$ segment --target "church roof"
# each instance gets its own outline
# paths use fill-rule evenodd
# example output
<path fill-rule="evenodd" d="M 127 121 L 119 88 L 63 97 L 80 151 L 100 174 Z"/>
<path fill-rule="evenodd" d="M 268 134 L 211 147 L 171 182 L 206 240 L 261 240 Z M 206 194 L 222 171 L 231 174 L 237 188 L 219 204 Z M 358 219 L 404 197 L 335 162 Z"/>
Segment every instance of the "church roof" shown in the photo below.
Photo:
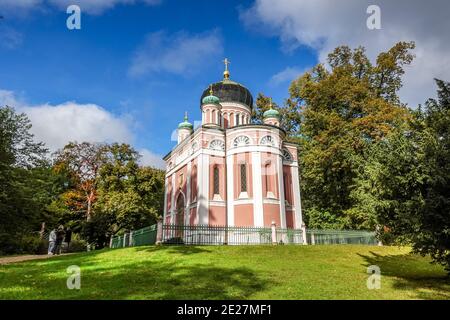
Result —
<path fill-rule="evenodd" d="M 214 92 L 211 84 L 209 90 L 209 95 L 206 96 L 202 98 L 202 104 L 220 104 L 220 100 L 216 95 L 215 97 Z"/>
<path fill-rule="evenodd" d="M 188 129 L 192 130 L 193 129 L 193 125 L 192 124 L 188 122 L 187 112 L 186 112 L 184 117 L 184 121 L 179 124 L 178 127 L 180 129 Z"/>
<path fill-rule="evenodd" d="M 230 80 L 230 73 L 228 69 L 230 62 L 226 57 L 224 61 L 225 65 L 224 77 L 222 81 L 213 84 L 209 86 L 209 88 L 205 89 L 200 99 L 200 102 L 203 103 L 203 99 L 209 95 L 210 95 L 210 90 L 212 90 L 217 98 L 219 98 L 220 102 L 234 102 L 241 103 L 247 105 L 251 110 L 253 106 L 253 96 L 247 88 L 241 84 Z"/>
<path fill-rule="evenodd" d="M 253 96 L 247 88 L 241 84 L 228 79 L 222 80 L 211 85 L 214 92 L 214 95 L 220 99 L 220 102 L 236 102 L 241 103 L 247 105 L 251 110 L 253 105 Z M 209 88 L 206 88 L 203 93 L 200 99 L 202 103 L 205 97 L 209 96 Z"/>
<path fill-rule="evenodd" d="M 279 118 L 279 112 L 277 110 L 273 109 L 268 109 L 270 110 L 265 111 L 263 115 L 264 118 Z"/>

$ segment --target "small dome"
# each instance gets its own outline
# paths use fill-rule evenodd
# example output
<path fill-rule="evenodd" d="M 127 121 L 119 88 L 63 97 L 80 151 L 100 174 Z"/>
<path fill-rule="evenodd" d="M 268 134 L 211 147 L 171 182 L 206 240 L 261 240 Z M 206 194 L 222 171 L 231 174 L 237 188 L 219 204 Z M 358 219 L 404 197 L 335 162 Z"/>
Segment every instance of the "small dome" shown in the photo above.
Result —
<path fill-rule="evenodd" d="M 270 110 L 265 111 L 263 115 L 264 118 L 279 118 L 279 112 L 277 110 L 273 109 L 268 109 Z"/>
<path fill-rule="evenodd" d="M 178 125 L 178 129 L 187 129 L 191 130 L 193 129 L 193 125 L 189 122 L 188 121 L 187 113 L 186 112 L 184 119 L 185 120 Z"/>
<path fill-rule="evenodd" d="M 220 99 L 217 97 L 213 95 L 207 95 L 209 96 L 205 96 L 202 100 L 202 104 L 218 104 L 220 103 Z"/>

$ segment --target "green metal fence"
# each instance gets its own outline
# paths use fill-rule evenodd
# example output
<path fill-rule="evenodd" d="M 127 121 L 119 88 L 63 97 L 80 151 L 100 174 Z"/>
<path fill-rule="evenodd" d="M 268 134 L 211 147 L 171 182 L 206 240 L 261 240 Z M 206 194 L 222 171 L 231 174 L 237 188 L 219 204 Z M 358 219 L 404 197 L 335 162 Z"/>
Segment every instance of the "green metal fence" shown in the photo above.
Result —
<path fill-rule="evenodd" d="M 121 248 L 125 247 L 134 246 L 150 245 L 155 244 L 156 240 L 157 228 L 157 224 L 147 227 L 122 235 L 118 236 L 114 236 L 111 240 L 111 248 Z"/>
<path fill-rule="evenodd" d="M 132 246 L 136 246 L 147 245 L 155 244 L 156 240 L 157 228 L 157 224 L 132 232 Z"/>
<path fill-rule="evenodd" d="M 299 229 L 286 229 L 278 228 L 280 229 L 276 229 L 276 240 L 278 244 L 303 244 L 303 231 Z"/>
<path fill-rule="evenodd" d="M 272 232 L 271 228 L 257 227 L 233 227 L 221 226 L 199 225 L 185 225 L 163 224 L 162 243 L 165 244 L 204 245 L 257 245 L 272 244 Z M 302 230 L 276 229 L 277 238 L 277 242 L 281 242 L 285 244 L 302 244 Z"/>
<path fill-rule="evenodd" d="M 161 224 L 162 228 L 161 233 L 161 243 L 168 245 L 172 244 L 181 245 L 261 245 L 273 243 L 272 234 L 272 228 L 264 227 L 235 227 L 203 225 L 189 225 Z M 375 232 L 352 230 L 320 230 L 308 229 L 306 232 L 306 240 L 308 245 L 349 244 L 355 244 L 376 245 L 378 242 L 375 236 Z M 111 238 L 111 248 L 119 248 L 133 246 L 151 245 L 156 243 L 157 237 L 157 224 L 118 236 Z M 304 244 L 303 237 L 303 231 L 300 229 L 292 229 L 274 228 L 276 244 Z"/>
<path fill-rule="evenodd" d="M 312 245 L 327 244 L 357 244 L 374 245 L 378 244 L 378 240 L 376 239 L 375 232 L 364 231 L 354 230 L 320 230 L 308 229 L 306 233 L 307 243 Z"/>

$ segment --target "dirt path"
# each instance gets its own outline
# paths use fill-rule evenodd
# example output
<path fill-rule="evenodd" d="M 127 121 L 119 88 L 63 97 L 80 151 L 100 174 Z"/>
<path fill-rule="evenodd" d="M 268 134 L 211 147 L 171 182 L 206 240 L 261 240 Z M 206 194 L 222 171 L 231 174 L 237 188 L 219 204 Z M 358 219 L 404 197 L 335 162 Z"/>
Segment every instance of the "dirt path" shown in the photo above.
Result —
<path fill-rule="evenodd" d="M 3 265 L 13 263 L 21 262 L 31 260 L 49 259 L 55 256 L 50 255 L 47 255 L 43 254 L 45 255 L 26 255 L 16 256 L 6 257 L 0 258 L 0 265 Z"/>

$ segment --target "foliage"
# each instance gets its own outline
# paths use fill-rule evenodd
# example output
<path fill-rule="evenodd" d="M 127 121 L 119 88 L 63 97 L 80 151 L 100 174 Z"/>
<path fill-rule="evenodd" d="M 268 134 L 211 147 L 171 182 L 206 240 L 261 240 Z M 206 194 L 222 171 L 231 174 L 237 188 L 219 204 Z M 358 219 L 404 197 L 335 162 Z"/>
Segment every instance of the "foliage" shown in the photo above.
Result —
<path fill-rule="evenodd" d="M 450 271 L 450 161 L 450 84 L 436 79 L 439 89 L 438 94 L 439 100 L 430 99 L 426 104 L 425 110 L 419 109 L 407 130 L 399 132 L 373 146 L 368 154 L 368 161 L 362 165 L 357 188 L 353 194 L 360 205 L 360 211 L 369 212 L 372 218 L 382 225 L 387 226 L 391 235 L 412 243 L 414 251 L 424 254 L 430 254 L 434 261 L 441 263 Z"/>
<path fill-rule="evenodd" d="M 68 174 L 74 187 L 65 195 L 66 199 L 66 204 L 74 209 L 85 213 L 86 220 L 91 220 L 92 208 L 97 196 L 97 186 L 100 169 L 106 161 L 106 146 L 102 144 L 96 144 L 87 142 L 79 143 L 72 142 L 68 144 L 61 150 L 57 152 L 54 166 L 56 171 L 60 173 L 64 173 Z"/>
<path fill-rule="evenodd" d="M 164 179 L 164 174 L 161 170 L 138 166 L 139 155 L 130 145 L 117 143 L 97 145 L 86 143 L 79 144 L 71 143 L 58 153 L 55 170 L 70 177 L 68 188 L 61 195 L 57 200 L 52 202 L 51 208 L 58 216 L 76 232 L 80 232 L 87 241 L 99 247 L 105 246 L 108 242 L 111 235 L 128 230 L 137 229 L 152 224 L 163 209 Z"/>
<path fill-rule="evenodd" d="M 77 234 L 76 233 L 73 237 L 69 247 L 68 252 L 72 253 L 75 252 L 82 252 L 86 251 L 87 247 L 87 243 L 86 240 L 81 239 L 79 235 Z"/>
<path fill-rule="evenodd" d="M 13 108 L 3 106 L 0 110 L 0 254 L 7 254 L 25 252 L 36 253 L 45 251 L 41 242 L 36 235 L 44 221 L 47 231 L 60 224 L 72 229 L 74 233 L 84 235 L 86 240 L 99 246 L 103 246 L 109 241 L 109 236 L 123 230 L 136 229 L 153 223 L 163 210 L 164 173 L 159 170 L 138 165 L 139 154 L 127 144 L 116 144 L 70 143 L 56 153 L 52 166 L 46 156 L 47 151 L 41 143 L 35 143 L 33 135 L 29 131 L 31 127 L 30 122 L 24 114 L 17 114 Z M 34 231 L 34 236 L 29 235 Z"/>
<path fill-rule="evenodd" d="M 34 142 L 34 136 L 30 133 L 31 123 L 24 113 L 17 114 L 14 109 L 8 106 L 0 107 L 0 164 L 2 165 L 1 169 L 6 170 L 6 166 L 11 166 L 25 168 L 33 167 L 42 164 L 45 160 L 45 155 L 47 151 L 44 147 L 44 143 L 38 143 Z"/>
<path fill-rule="evenodd" d="M 344 229 L 344 222 L 338 217 L 328 211 L 318 210 L 315 208 L 311 208 L 308 212 L 308 228 L 311 229 L 338 229 L 336 230 Z"/>
<path fill-rule="evenodd" d="M 25 115 L 16 113 L 14 109 L 8 106 L 0 108 L 0 253 L 13 253 L 21 250 L 22 238 L 30 232 L 36 230 L 47 214 L 45 207 L 50 201 L 55 191 L 54 182 L 57 178 L 50 173 L 50 168 L 45 156 L 47 151 L 42 144 L 34 142 L 34 137 L 29 131 L 31 127 L 30 121 Z"/>
<path fill-rule="evenodd" d="M 129 146 L 113 144 L 109 150 L 108 162 L 102 168 L 100 176 L 99 200 L 96 206 L 96 210 L 114 216 L 111 232 L 114 234 L 122 230 L 127 230 L 138 229 L 154 223 L 163 210 L 164 182 L 164 175 L 163 171 L 148 167 L 140 167 L 137 165 L 138 157 L 138 153 Z"/>
<path fill-rule="evenodd" d="M 82 226 L 81 235 L 89 244 L 94 244 L 96 247 L 101 248 L 107 246 L 110 237 L 112 233 L 111 230 L 111 226 L 113 222 L 113 217 L 110 215 L 102 213 L 95 213 L 89 221 L 85 221 Z"/>
<path fill-rule="evenodd" d="M 282 107 L 274 106 L 280 111 L 281 125 L 287 132 L 288 140 L 299 144 L 300 182 L 306 225 L 325 228 L 330 226 L 353 229 L 375 229 L 376 225 L 374 217 L 357 208 L 359 204 L 353 194 L 360 164 L 367 160 L 366 151 L 374 144 L 405 126 L 411 115 L 405 106 L 400 103 L 398 92 L 402 85 L 402 78 L 405 66 L 411 63 L 414 57 L 410 51 L 415 47 L 414 43 L 399 42 L 386 52 L 381 52 L 373 65 L 367 57 L 364 48 L 360 47 L 353 50 L 346 46 L 338 47 L 328 55 L 328 66 L 319 64 L 292 82 L 289 89 L 289 96 Z M 253 118 L 261 122 L 262 114 L 268 107 L 269 98 L 259 93 Z"/>
<path fill-rule="evenodd" d="M 278 106 L 271 98 L 266 96 L 262 93 L 259 93 L 256 100 L 256 104 L 253 109 L 252 114 L 252 122 L 258 124 L 263 123 L 263 115 L 265 111 L 269 110 L 271 106 L 280 113 L 280 125 L 286 132 L 289 140 L 294 141 L 297 136 L 301 121 L 301 115 L 299 112 L 299 108 L 291 99 L 287 99 L 283 107 Z"/>

